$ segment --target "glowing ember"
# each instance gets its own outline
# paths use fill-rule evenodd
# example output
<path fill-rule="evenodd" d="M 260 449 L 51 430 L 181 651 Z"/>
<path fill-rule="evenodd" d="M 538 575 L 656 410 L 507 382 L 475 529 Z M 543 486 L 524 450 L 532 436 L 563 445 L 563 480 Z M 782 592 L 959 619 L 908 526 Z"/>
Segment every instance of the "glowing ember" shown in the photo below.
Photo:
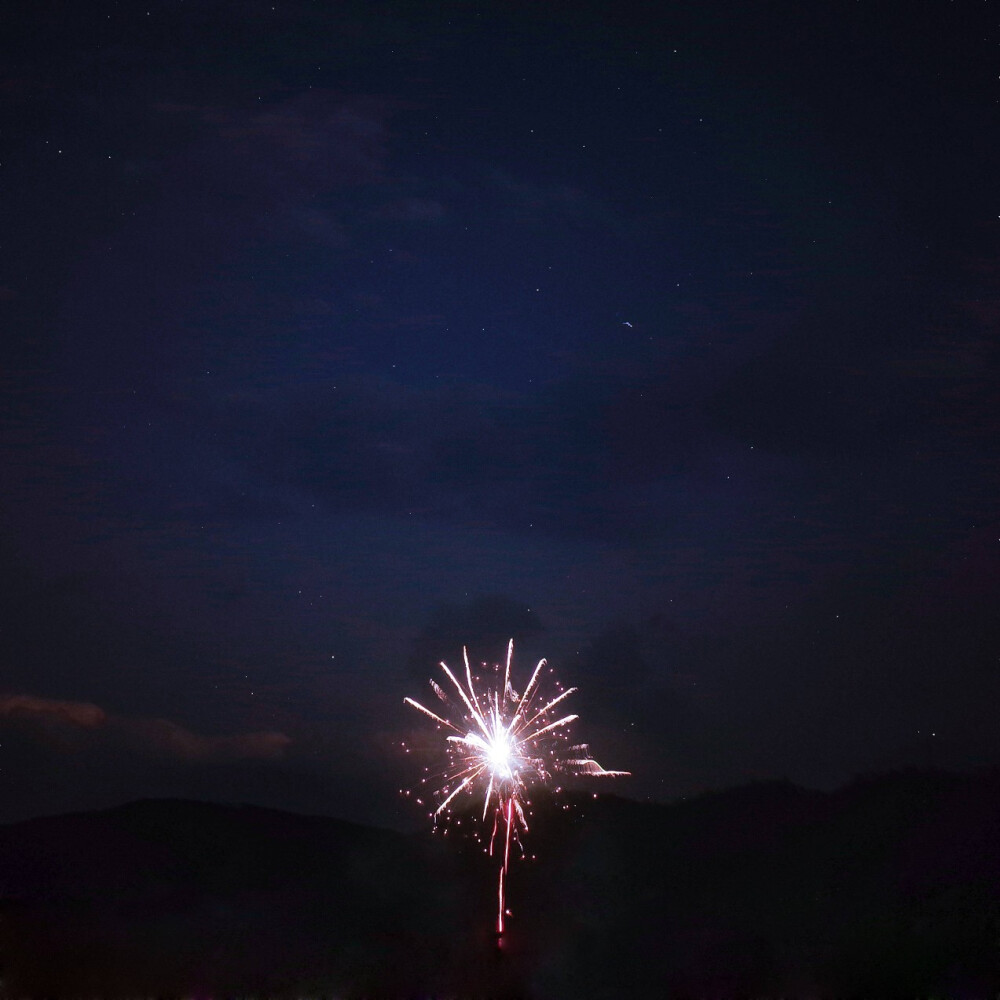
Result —
<path fill-rule="evenodd" d="M 514 639 L 509 640 L 505 669 L 495 665 L 491 685 L 472 675 L 467 652 L 464 648 L 465 684 L 461 683 L 443 661 L 440 665 L 458 697 L 458 701 L 432 679 L 431 687 L 446 709 L 439 715 L 407 696 L 404 700 L 448 732 L 444 744 L 445 765 L 434 795 L 439 802 L 432 814 L 435 821 L 451 811 L 451 805 L 461 793 L 474 797 L 482 793 L 484 822 L 492 809 L 493 817 L 488 852 L 493 857 L 498 832 L 503 826 L 498 879 L 497 933 L 503 934 L 505 914 L 505 881 L 512 839 L 520 846 L 520 834 L 528 831 L 526 794 L 530 787 L 552 783 L 556 775 L 621 776 L 630 772 L 605 770 L 590 755 L 586 744 L 570 745 L 569 726 L 579 717 L 575 714 L 563 715 L 553 710 L 577 689 L 556 687 L 556 692 L 543 693 L 546 660 L 538 662 L 522 696 L 512 688 L 510 674 Z"/>

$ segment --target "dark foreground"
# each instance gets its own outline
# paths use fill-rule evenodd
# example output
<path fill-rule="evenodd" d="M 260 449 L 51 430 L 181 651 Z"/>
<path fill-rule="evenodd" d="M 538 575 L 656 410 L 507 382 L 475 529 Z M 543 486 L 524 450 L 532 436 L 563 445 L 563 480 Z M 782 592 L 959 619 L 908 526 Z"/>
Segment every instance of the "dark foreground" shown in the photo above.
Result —
<path fill-rule="evenodd" d="M 144 801 L 104 812 L 49 818 L 0 828 L 0 972 L 6 996 L 532 997 L 994 997 L 1000 989 L 1000 776 L 908 773 L 863 780 L 830 795 L 781 784 L 758 785 L 670 805 L 644 805 L 613 798 L 578 798 L 569 812 L 545 803 L 537 811 L 529 847 L 539 858 L 512 865 L 510 882 L 511 929 L 499 948 L 491 933 L 495 888 L 490 862 L 452 837 L 409 837 L 330 819 L 182 801 Z"/>

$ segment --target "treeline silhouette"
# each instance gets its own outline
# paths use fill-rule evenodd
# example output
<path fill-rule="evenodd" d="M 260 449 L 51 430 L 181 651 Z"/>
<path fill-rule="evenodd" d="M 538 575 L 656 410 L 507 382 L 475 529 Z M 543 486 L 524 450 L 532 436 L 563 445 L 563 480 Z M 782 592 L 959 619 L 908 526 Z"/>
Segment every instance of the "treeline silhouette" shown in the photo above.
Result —
<path fill-rule="evenodd" d="M 100 812 L 45 818 L 0 827 L 0 977 L 7 997 L 257 996 L 586 998 L 591 997 L 994 997 L 1000 989 L 1000 772 L 971 773 L 909 772 L 861 778 L 834 793 L 811 792 L 786 783 L 764 783 L 664 805 L 577 793 L 536 800 L 524 859 L 512 861 L 508 886 L 509 931 L 499 943 L 493 934 L 496 865 L 461 831 L 477 827 L 471 817 L 446 835 L 405 835 L 321 817 L 308 817 L 252 807 L 177 801 L 144 801 Z"/>

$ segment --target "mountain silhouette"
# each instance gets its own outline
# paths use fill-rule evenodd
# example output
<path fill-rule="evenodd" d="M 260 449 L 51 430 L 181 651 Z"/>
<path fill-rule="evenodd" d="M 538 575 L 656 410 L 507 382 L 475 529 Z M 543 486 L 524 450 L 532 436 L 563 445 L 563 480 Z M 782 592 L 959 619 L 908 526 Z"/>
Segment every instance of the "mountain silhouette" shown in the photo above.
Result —
<path fill-rule="evenodd" d="M 14 997 L 254 996 L 583 998 L 640 996 L 689 997 L 993 997 L 1000 980 L 1000 773 L 905 772 L 864 778 L 830 794 L 781 783 L 758 784 L 666 805 L 575 793 L 536 801 L 524 859 L 512 860 L 508 884 L 509 930 L 499 942 L 492 933 L 496 892 L 494 862 L 456 826 L 446 835 L 406 835 L 335 820 L 252 807 L 169 800 L 142 801 L 99 812 L 42 818 L 0 827 L 0 959 L 3 995 Z"/>

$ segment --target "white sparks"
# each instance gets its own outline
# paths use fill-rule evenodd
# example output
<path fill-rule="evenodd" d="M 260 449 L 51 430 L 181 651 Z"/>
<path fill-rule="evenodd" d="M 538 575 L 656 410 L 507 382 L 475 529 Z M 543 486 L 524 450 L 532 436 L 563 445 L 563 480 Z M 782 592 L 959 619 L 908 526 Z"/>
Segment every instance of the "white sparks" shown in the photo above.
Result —
<path fill-rule="evenodd" d="M 568 729 L 579 718 L 575 713 L 554 718 L 552 710 L 577 689 L 572 687 L 541 698 L 542 708 L 531 709 L 541 687 L 545 660 L 538 663 L 522 695 L 518 695 L 511 682 L 513 639 L 508 642 L 505 666 L 493 666 L 491 683 L 482 683 L 472 672 L 467 652 L 464 648 L 465 686 L 443 661 L 440 666 L 460 699 L 460 704 L 449 698 L 445 690 L 432 679 L 431 686 L 440 701 L 451 709 L 451 718 L 437 714 L 408 696 L 404 701 L 450 732 L 444 740 L 445 765 L 435 797 L 439 801 L 432 814 L 435 820 L 450 812 L 450 807 L 460 793 L 483 796 L 482 818 L 485 822 L 492 805 L 493 817 L 488 853 L 493 856 L 497 832 L 503 823 L 503 848 L 498 879 L 497 934 L 504 932 L 506 874 L 512 840 L 520 846 L 520 834 L 528 831 L 525 795 L 530 787 L 549 785 L 556 774 L 596 777 L 624 776 L 631 772 L 607 770 L 591 757 L 585 744 L 570 745 Z"/>

